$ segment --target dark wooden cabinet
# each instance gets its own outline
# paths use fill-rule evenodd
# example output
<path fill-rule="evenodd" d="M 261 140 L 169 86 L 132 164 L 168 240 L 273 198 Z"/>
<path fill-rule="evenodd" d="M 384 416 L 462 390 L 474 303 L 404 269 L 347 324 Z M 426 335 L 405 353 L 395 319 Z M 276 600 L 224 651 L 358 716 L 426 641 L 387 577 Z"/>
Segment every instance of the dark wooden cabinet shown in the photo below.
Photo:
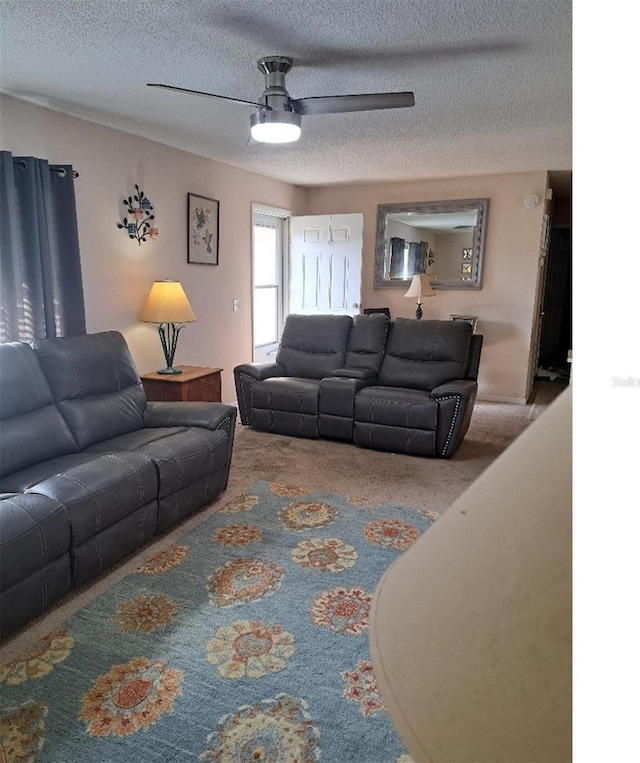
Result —
<path fill-rule="evenodd" d="M 165 375 L 155 372 L 142 375 L 141 378 L 148 401 L 221 402 L 221 368 L 215 368 L 191 366 L 176 366 L 182 370 L 182 374 L 170 375 Z"/>

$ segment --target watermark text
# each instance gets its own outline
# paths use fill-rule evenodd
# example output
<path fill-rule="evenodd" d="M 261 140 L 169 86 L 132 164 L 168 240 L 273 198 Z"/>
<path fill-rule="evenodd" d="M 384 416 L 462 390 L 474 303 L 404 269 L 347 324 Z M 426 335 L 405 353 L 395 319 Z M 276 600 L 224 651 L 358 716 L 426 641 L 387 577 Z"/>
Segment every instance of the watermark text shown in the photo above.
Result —
<path fill-rule="evenodd" d="M 627 377 L 613 376 L 611 380 L 613 387 L 635 387 L 640 388 L 640 378 L 636 377 L 628 376 Z"/>

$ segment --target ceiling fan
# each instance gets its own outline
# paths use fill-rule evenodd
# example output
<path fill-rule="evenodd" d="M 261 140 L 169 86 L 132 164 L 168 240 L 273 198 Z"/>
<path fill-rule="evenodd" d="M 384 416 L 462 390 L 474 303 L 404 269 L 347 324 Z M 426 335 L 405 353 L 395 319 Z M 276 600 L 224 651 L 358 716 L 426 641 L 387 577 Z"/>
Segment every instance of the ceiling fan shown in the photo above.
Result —
<path fill-rule="evenodd" d="M 293 67 L 293 59 L 283 56 L 267 56 L 258 61 L 258 68 L 265 76 L 265 89 L 258 102 L 158 83 L 147 83 L 149 87 L 159 88 L 203 96 L 218 98 L 256 107 L 256 111 L 250 116 L 251 136 L 256 141 L 270 143 L 284 143 L 296 141 L 301 135 L 301 116 L 408 107 L 414 106 L 415 100 L 413 92 L 370 93 L 366 94 L 323 96 L 294 99 L 290 97 L 285 84 L 285 76 Z"/>

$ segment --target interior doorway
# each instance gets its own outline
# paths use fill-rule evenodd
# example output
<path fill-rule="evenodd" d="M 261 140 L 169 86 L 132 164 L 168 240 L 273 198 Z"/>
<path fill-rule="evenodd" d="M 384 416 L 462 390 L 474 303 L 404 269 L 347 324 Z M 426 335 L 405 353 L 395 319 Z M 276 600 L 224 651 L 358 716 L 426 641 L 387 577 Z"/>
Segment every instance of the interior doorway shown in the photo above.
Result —
<path fill-rule="evenodd" d="M 293 216 L 288 211 L 254 204 L 252 211 L 252 293 L 253 363 L 274 362 L 286 315 L 290 312 L 308 314 L 319 313 L 356 315 L 360 312 L 363 233 L 363 217 L 362 213 L 304 216 Z"/>
<path fill-rule="evenodd" d="M 568 354 L 572 347 L 572 292 L 571 227 L 552 227 L 551 233 L 542 309 L 541 331 L 536 379 L 565 380 L 569 378 L 569 369 Z"/>
<path fill-rule="evenodd" d="M 536 381 L 569 382 L 571 365 L 568 359 L 572 348 L 572 327 L 571 323 L 572 295 L 572 179 L 570 171 L 549 172 L 548 177 L 552 200 L 543 219 L 538 263 L 539 271 L 535 299 L 536 308 L 530 349 L 527 400 L 531 399 Z"/>
<path fill-rule="evenodd" d="M 363 235 L 363 213 L 358 213 L 322 215 L 292 217 L 290 222 L 289 283 L 288 312 L 306 314 L 341 314 L 356 315 L 360 312 Z"/>

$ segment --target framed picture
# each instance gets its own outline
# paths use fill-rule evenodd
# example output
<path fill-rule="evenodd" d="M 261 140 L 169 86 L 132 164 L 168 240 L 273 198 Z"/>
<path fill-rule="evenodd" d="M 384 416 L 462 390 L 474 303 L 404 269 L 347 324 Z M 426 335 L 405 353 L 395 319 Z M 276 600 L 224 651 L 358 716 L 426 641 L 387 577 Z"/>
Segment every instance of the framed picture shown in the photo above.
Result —
<path fill-rule="evenodd" d="M 478 320 L 478 316 L 470 315 L 450 314 L 450 320 L 465 321 L 471 324 L 473 328 L 473 333 L 475 333 L 477 328 Z"/>
<path fill-rule="evenodd" d="M 219 200 L 188 193 L 188 232 L 187 259 L 188 263 L 219 265 Z"/>

